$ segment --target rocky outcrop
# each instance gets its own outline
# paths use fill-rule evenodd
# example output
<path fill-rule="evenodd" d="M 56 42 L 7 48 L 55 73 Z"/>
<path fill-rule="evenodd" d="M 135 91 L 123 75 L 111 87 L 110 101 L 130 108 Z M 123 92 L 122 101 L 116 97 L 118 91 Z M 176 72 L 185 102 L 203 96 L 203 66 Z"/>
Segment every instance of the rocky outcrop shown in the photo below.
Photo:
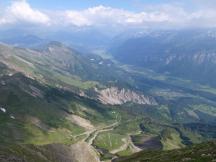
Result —
<path fill-rule="evenodd" d="M 136 104 L 151 105 L 157 105 L 157 103 L 154 98 L 140 94 L 131 90 L 127 89 L 120 89 L 116 87 L 112 87 L 102 90 L 97 90 L 96 88 L 96 92 L 98 92 L 98 98 L 103 104 L 116 105 L 120 105 L 129 102 L 138 103 Z"/>

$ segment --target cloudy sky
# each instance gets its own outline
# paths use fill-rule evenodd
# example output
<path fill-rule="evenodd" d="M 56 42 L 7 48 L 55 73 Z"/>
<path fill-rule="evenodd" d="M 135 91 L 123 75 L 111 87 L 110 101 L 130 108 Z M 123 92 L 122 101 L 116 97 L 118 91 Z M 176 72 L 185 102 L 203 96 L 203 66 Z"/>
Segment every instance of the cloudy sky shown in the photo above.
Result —
<path fill-rule="evenodd" d="M 50 28 L 79 27 L 79 28 L 92 26 L 91 27 L 111 28 L 145 27 L 165 27 L 169 28 L 186 27 L 216 27 L 216 0 L 141 0 L 60 0 L 0 0 L 0 27 L 15 26 L 19 25 L 24 26 L 37 26 L 45 28 Z"/>

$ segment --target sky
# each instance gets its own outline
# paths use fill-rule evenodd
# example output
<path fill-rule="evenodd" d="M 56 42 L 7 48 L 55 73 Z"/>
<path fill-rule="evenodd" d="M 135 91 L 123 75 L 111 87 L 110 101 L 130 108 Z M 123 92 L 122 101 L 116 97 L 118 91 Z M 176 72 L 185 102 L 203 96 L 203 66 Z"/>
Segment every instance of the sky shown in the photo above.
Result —
<path fill-rule="evenodd" d="M 0 0 L 0 28 L 17 26 L 41 28 L 54 29 L 75 28 L 95 27 L 104 30 L 109 26 L 109 28 L 133 28 L 139 27 L 170 28 L 193 27 L 216 27 L 216 0 Z"/>
<path fill-rule="evenodd" d="M 34 7 L 42 9 L 53 9 L 57 10 L 68 9 L 84 9 L 92 7 L 101 5 L 108 6 L 115 8 L 119 8 L 133 11 L 137 11 L 139 7 L 140 3 L 151 4 L 158 4 L 166 2 L 168 2 L 168 0 L 164 0 L 163 2 L 160 0 L 46 0 L 46 2 L 43 1 L 45 0 L 29 0 L 28 2 Z"/>

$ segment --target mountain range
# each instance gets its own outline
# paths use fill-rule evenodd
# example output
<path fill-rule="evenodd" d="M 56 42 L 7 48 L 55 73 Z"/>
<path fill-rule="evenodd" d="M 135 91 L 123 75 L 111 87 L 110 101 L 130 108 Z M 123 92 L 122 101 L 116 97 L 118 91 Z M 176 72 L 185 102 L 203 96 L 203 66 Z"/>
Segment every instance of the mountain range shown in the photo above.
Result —
<path fill-rule="evenodd" d="M 174 160 L 179 161 L 190 151 L 199 150 L 194 154 L 212 154 L 210 160 L 214 159 L 215 142 L 207 143 L 216 139 L 216 115 L 215 48 L 216 39 L 215 30 L 198 30 L 164 31 L 147 31 L 128 34 L 121 34 L 112 39 L 105 41 L 102 48 L 109 57 L 91 51 L 87 53 L 79 47 L 66 42 L 50 41 L 46 38 L 42 39 L 33 35 L 1 40 L 0 51 L 0 127 L 0 142 L 0 161 L 28 161 L 85 162 L 91 158 L 90 162 L 107 161 L 128 161 L 132 158 L 137 158 L 137 161 L 144 156 L 148 157 L 156 155 L 149 150 L 156 150 L 162 159 L 174 153 L 173 149 L 180 149 Z M 200 157 L 200 162 L 205 160 L 209 157 Z M 194 155 L 186 158 L 193 160 Z M 209 151 L 203 149 L 209 146 Z M 102 46 L 97 45 L 97 49 Z"/>
<path fill-rule="evenodd" d="M 125 38 L 122 36 L 117 37 L 113 47 L 110 48 L 115 58 L 119 61 L 124 63 L 142 67 L 151 69 L 157 72 L 190 80 L 192 80 L 198 83 L 210 85 L 215 87 L 214 67 L 215 69 L 215 49 L 216 37 L 215 30 L 206 30 L 202 29 L 192 30 L 188 30 L 154 31 L 143 32 L 139 32 L 127 38 Z"/>

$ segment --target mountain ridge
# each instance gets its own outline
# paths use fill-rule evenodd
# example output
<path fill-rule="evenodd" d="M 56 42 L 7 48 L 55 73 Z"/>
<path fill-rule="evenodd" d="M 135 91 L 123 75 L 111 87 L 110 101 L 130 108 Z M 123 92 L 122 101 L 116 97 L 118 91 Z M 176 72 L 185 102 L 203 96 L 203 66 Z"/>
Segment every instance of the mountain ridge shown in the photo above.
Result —
<path fill-rule="evenodd" d="M 216 49 L 215 48 L 216 40 L 214 35 L 215 31 L 214 29 L 208 30 L 195 29 L 193 30 L 174 30 L 150 31 L 146 33 L 142 34 L 138 36 L 131 36 L 124 39 L 118 43 L 112 48 L 111 46 L 111 52 L 115 58 L 119 61 L 123 63 L 130 64 L 151 69 L 159 73 L 167 74 L 171 76 L 175 76 L 195 81 L 199 83 L 215 86 L 215 79 L 211 76 L 214 76 L 215 58 Z"/>
<path fill-rule="evenodd" d="M 46 146 L 55 143 L 60 144 L 53 146 L 58 151 L 71 151 L 70 147 L 76 146 L 71 153 L 79 157 L 79 153 L 75 151 L 78 146 L 83 147 L 88 145 L 87 152 L 96 152 L 97 158 L 102 161 L 133 154 L 135 151 L 143 149 L 143 143 L 150 143 L 151 146 L 144 145 L 146 147 L 158 148 L 162 150 L 178 148 L 214 139 L 216 134 L 212 130 L 215 126 L 215 110 L 216 104 L 214 100 L 215 96 L 214 89 L 206 89 L 200 85 L 195 85 L 190 88 L 190 83 L 174 78 L 166 78 L 165 76 L 141 69 L 119 64 L 95 55 L 84 55 L 58 42 L 54 42 L 48 45 L 45 43 L 44 48 L 36 50 L 2 45 L 0 47 L 0 56 L 1 60 L 0 67 L 0 106 L 4 108 L 6 112 L 0 111 L 1 129 L 5 131 L 0 134 L 0 141 L 4 142 L 6 146 L 14 145 L 18 147 L 26 147 L 28 153 L 29 145 L 35 150 L 41 149 L 48 153 L 51 148 Z"/>

